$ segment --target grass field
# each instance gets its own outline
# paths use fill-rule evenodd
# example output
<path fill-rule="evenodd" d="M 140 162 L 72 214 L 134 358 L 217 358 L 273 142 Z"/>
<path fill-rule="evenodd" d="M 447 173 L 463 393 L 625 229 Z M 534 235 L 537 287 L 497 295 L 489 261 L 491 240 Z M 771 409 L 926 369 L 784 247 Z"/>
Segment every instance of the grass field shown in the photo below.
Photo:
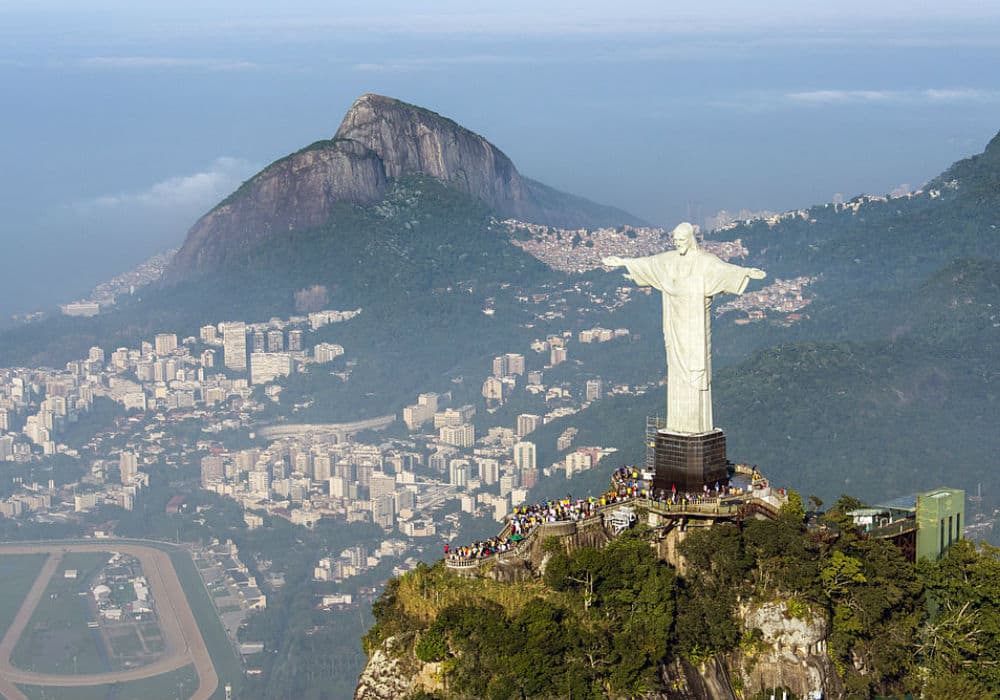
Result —
<path fill-rule="evenodd" d="M 213 698 L 220 699 L 225 697 L 224 687 L 227 683 L 232 684 L 234 696 L 239 697 L 238 693 L 243 677 L 241 662 L 235 653 L 210 597 L 188 552 L 164 548 L 170 555 L 178 576 L 198 624 L 219 679 L 219 686 Z"/>
<path fill-rule="evenodd" d="M 135 653 L 135 651 L 142 646 L 137 633 L 134 629 L 127 629 L 118 634 L 111 636 L 110 641 L 112 648 L 112 653 L 117 657 L 129 656 Z"/>
<path fill-rule="evenodd" d="M 162 632 L 156 623 L 145 623 L 140 626 L 140 630 L 150 652 L 155 654 L 164 652 L 166 647 Z"/>
<path fill-rule="evenodd" d="M 222 700 L 225 696 L 225 686 L 230 683 L 237 697 L 243 678 L 242 665 L 231 644 L 210 597 L 190 555 L 170 544 L 138 540 L 126 542 L 152 547 L 168 552 L 203 637 L 219 679 L 218 687 L 212 700 Z M 93 689 L 77 688 L 35 687 L 27 686 L 22 689 L 32 699 L 41 697 L 58 699 L 89 700 L 93 698 L 107 699 L 108 695 L 94 695 L 85 693 L 98 692 Z M 177 671 L 143 681 L 121 685 L 120 689 L 154 682 L 181 671 Z M 156 689 L 143 691 L 135 696 L 139 700 L 160 699 Z M 64 564 L 60 566 L 56 576 L 61 578 L 64 568 L 75 568 Z M 134 696 L 114 695 L 110 700 L 125 700 Z M 35 574 L 44 562 L 44 555 L 40 554 Z M 69 669 L 57 671 L 73 673 L 71 657 Z M 193 679 L 195 675 L 194 667 L 187 667 Z M 23 588 L 22 597 L 30 586 L 30 580 Z M 24 646 L 27 629 L 18 646 Z M 48 602 L 46 598 L 39 606 L 40 611 Z M 88 556 L 68 554 L 66 559 L 76 556 Z M 109 693 L 111 686 L 102 686 Z M 155 638 L 155 634 L 150 634 L 146 639 Z M 167 694 L 162 697 L 171 698 L 175 695 Z M 13 659 L 17 663 L 17 649 Z M 16 613 L 16 602 L 11 617 Z M 171 684 L 166 681 L 160 681 L 166 686 Z M 83 673 L 84 669 L 80 667 L 78 672 Z"/>
<path fill-rule="evenodd" d="M 18 641 L 11 658 L 14 665 L 20 668 L 38 672 L 67 674 L 82 673 L 97 673 L 110 670 L 95 631 L 87 628 L 89 598 L 79 593 L 89 593 L 88 581 L 110 557 L 110 553 L 97 552 L 93 553 L 67 553 L 49 584 L 25 631 Z M 64 578 L 64 571 L 75 568 L 78 573 L 75 579 Z"/>
<path fill-rule="evenodd" d="M 0 588 L 0 636 L 6 633 L 8 627 L 17 613 L 24 599 L 38 575 L 48 555 L 44 554 L 11 554 L 9 555 L 0 555 L 0 581 L 4 582 Z"/>
<path fill-rule="evenodd" d="M 182 700 L 190 697 L 198 684 L 197 674 L 192 664 L 179 669 L 147 679 L 112 685 L 67 688 L 61 687 L 20 685 L 19 687 L 26 696 L 33 700 Z"/>

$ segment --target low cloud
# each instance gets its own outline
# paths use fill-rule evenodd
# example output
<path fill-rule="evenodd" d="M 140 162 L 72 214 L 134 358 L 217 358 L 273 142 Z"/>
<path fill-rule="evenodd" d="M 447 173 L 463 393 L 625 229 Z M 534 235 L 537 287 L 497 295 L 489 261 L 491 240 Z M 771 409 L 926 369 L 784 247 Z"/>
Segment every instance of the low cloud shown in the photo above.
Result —
<path fill-rule="evenodd" d="M 205 170 L 188 175 L 172 177 L 157 183 L 142 191 L 104 195 L 85 202 L 81 207 L 86 212 L 115 209 L 132 208 L 177 212 L 194 212 L 206 210 L 236 189 L 245 179 L 259 168 L 243 158 L 221 157 L 214 160 Z"/>
<path fill-rule="evenodd" d="M 786 93 L 784 97 L 790 102 L 805 105 L 861 104 L 894 103 L 926 103 L 981 102 L 990 102 L 1000 100 L 1000 91 L 971 88 L 939 88 L 918 90 L 843 90 L 831 89 Z"/>
<path fill-rule="evenodd" d="M 358 71 L 367 72 L 409 72 L 448 67 L 458 65 L 499 65 L 549 63 L 554 62 L 553 58 L 541 56 L 474 54 L 470 55 L 412 58 L 404 58 L 380 62 L 372 62 L 355 64 L 353 68 Z M 570 59 L 565 58 L 554 59 L 561 63 Z"/>
<path fill-rule="evenodd" d="M 955 102 L 956 101 L 978 101 L 983 102 L 994 101 L 1000 98 L 1000 91 L 994 90 L 971 89 L 967 88 L 961 88 L 957 89 L 931 89 L 925 90 L 921 93 L 924 98 L 933 101 Z"/>
<path fill-rule="evenodd" d="M 243 71 L 256 69 L 257 65 L 251 62 L 240 60 L 208 58 L 193 58 L 150 56 L 96 56 L 82 59 L 81 63 L 84 67 L 104 69 L 123 70 L 180 69 L 196 69 L 214 71 Z"/>
<path fill-rule="evenodd" d="M 816 90 L 810 91 L 790 93 L 786 94 L 786 98 L 793 102 L 808 104 L 826 104 L 856 102 L 883 102 L 896 98 L 899 93 L 892 91 L 858 90 Z"/>

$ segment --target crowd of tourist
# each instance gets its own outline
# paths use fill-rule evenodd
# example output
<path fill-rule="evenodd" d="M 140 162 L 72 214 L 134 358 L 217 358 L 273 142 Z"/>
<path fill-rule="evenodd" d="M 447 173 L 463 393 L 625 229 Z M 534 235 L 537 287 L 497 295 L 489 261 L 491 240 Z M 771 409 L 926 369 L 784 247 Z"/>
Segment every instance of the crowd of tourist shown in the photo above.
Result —
<path fill-rule="evenodd" d="M 599 497 L 591 497 L 575 500 L 570 497 L 529 505 L 515 507 L 509 517 L 506 525 L 500 534 L 487 540 L 474 542 L 470 545 L 452 548 L 445 544 L 445 558 L 451 561 L 482 559 L 511 550 L 520 542 L 526 539 L 536 528 L 544 523 L 577 522 L 597 515 L 597 509 L 608 505 L 631 500 L 637 497 L 646 497 L 646 489 L 635 484 L 607 491 Z"/>
<path fill-rule="evenodd" d="M 445 559 L 456 562 L 482 559 L 513 550 L 543 523 L 577 522 L 597 515 L 597 510 L 605 506 L 631 501 L 638 498 L 654 500 L 661 504 L 686 506 L 714 501 L 718 504 L 722 498 L 745 495 L 750 489 L 746 487 L 716 482 L 712 488 L 707 484 L 698 492 L 679 492 L 676 487 L 654 490 L 648 475 L 633 467 L 622 466 L 612 474 L 611 488 L 600 496 L 574 500 L 570 497 L 529 505 L 515 507 L 504 528 L 497 536 L 468 545 L 452 548 L 449 544 L 444 545 Z M 760 488 L 763 478 L 754 466 L 751 477 L 751 488 Z"/>

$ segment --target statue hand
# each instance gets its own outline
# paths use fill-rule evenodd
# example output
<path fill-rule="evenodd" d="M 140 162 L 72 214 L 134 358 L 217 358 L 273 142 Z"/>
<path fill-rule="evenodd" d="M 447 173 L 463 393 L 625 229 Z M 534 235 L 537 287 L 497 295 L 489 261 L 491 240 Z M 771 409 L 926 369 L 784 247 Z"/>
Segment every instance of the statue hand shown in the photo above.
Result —
<path fill-rule="evenodd" d="M 625 264 L 623 258 L 616 256 L 610 256 L 602 259 L 602 264 L 608 267 L 619 267 Z"/>
<path fill-rule="evenodd" d="M 767 277 L 766 272 L 757 268 L 751 268 L 748 273 L 748 276 L 753 279 L 763 279 Z"/>

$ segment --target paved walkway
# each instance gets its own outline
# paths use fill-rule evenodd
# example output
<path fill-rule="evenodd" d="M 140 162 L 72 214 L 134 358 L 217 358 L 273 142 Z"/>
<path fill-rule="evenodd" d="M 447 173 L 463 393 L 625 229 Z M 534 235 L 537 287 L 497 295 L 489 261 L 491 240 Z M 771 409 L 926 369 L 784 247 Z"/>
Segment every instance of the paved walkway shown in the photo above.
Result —
<path fill-rule="evenodd" d="M 118 544 L 113 539 L 92 543 L 0 545 L 0 554 L 31 554 L 46 553 L 50 555 L 0 643 L 0 693 L 8 700 L 28 700 L 15 684 L 69 687 L 102 685 L 145 679 L 194 663 L 200 683 L 192 698 L 208 700 L 218 687 L 218 677 L 194 616 L 168 554 L 156 548 L 130 544 Z M 158 610 L 158 620 L 166 645 L 165 655 L 151 664 L 135 669 L 104 673 L 72 675 L 40 673 L 19 669 L 11 664 L 11 656 L 19 639 L 24 632 L 52 577 L 57 570 L 64 554 L 71 552 L 120 552 L 138 558 Z"/>

